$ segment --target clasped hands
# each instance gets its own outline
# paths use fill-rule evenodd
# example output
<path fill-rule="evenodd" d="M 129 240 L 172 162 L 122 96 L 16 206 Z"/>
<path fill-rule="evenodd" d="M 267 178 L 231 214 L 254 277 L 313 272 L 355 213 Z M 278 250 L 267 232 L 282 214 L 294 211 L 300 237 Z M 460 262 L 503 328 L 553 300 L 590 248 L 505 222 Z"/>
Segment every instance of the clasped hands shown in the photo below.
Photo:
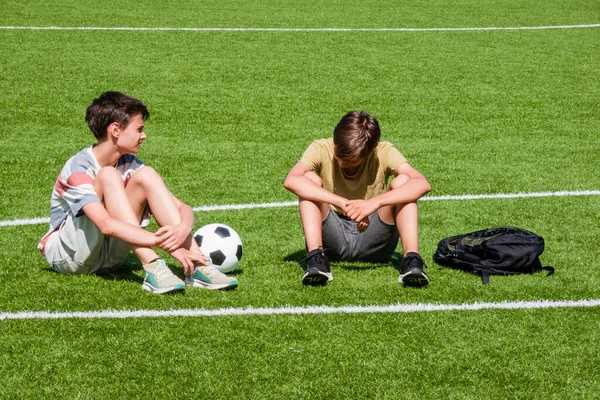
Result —
<path fill-rule="evenodd" d="M 342 209 L 345 215 L 349 218 L 357 223 L 357 231 L 361 232 L 365 231 L 368 227 L 369 221 L 368 217 L 372 214 L 378 209 L 378 205 L 372 200 L 348 200 L 344 202 Z"/>

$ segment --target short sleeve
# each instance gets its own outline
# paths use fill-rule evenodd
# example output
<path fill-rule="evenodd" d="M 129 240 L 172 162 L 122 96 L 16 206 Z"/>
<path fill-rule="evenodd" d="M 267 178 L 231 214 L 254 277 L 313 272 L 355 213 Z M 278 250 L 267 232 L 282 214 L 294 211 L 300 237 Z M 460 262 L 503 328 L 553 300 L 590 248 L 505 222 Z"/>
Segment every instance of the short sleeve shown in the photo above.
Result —
<path fill-rule="evenodd" d="M 386 170 L 386 175 L 390 176 L 391 175 L 395 176 L 399 167 L 403 164 L 407 162 L 406 158 L 394 147 L 394 145 L 388 142 L 383 142 L 381 148 L 379 156 L 380 160 L 383 161 L 383 164 Z"/>
<path fill-rule="evenodd" d="M 311 171 L 320 172 L 323 166 L 323 158 L 324 150 L 323 143 L 319 140 L 312 142 L 302 155 L 300 162 L 304 163 L 308 165 Z"/>
<path fill-rule="evenodd" d="M 73 215 L 80 215 L 83 207 L 87 204 L 100 201 L 95 190 L 93 178 L 84 172 L 76 172 L 68 176 L 65 181 L 61 176 L 57 181 L 56 187 L 63 200 L 70 209 Z"/>

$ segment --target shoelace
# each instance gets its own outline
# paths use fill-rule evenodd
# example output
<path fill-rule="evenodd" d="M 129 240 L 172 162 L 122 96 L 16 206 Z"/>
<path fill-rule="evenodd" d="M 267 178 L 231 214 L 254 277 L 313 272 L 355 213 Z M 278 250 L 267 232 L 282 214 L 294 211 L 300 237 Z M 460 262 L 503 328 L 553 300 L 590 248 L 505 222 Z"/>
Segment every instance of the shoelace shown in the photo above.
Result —
<path fill-rule="evenodd" d="M 162 266 L 157 267 L 153 272 L 158 282 L 162 282 L 161 281 L 164 277 L 166 281 L 167 280 L 172 277 L 172 273 L 168 268 L 161 265 Z"/>
<path fill-rule="evenodd" d="M 325 249 L 322 247 L 318 247 L 318 248 L 313 250 L 308 253 L 304 259 L 304 261 L 308 262 L 309 260 L 314 259 L 314 257 L 325 252 Z"/>
<path fill-rule="evenodd" d="M 215 276 L 218 271 L 216 267 L 212 266 L 208 265 L 210 266 L 204 266 L 200 267 L 201 272 L 211 279 Z"/>
<path fill-rule="evenodd" d="M 406 266 L 410 268 L 412 268 L 416 261 L 418 264 L 419 260 L 421 265 L 422 263 L 423 268 L 428 267 L 419 255 L 407 255 L 406 257 L 405 255 L 406 262 Z"/>
<path fill-rule="evenodd" d="M 316 249 L 311 251 L 310 251 L 307 255 L 304 260 L 308 269 L 309 268 L 313 267 L 315 264 L 320 265 L 322 264 L 318 261 L 318 256 L 322 256 L 325 250 L 322 246 Z"/>
<path fill-rule="evenodd" d="M 316 264 L 318 264 L 318 260 L 317 259 L 318 253 L 311 256 L 311 257 L 306 259 L 306 264 L 308 268 L 309 268 L 315 265 Z"/>

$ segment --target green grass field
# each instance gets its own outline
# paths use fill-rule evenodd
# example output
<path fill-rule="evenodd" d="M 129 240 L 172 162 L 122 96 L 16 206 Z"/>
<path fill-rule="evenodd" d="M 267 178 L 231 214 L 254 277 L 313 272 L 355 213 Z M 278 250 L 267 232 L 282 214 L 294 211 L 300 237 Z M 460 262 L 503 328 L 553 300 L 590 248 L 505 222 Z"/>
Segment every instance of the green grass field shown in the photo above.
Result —
<path fill-rule="evenodd" d="M 600 63 L 600 26 L 600 11 L 598 0 L 404 1 L 173 1 L 4 1 L 0 11 L 0 199 L 0 399 L 82 398 L 410 399 L 600 399 L 600 311 L 598 307 L 390 313 L 380 312 L 286 315 L 161 316 L 134 318 L 45 318 L 36 313 L 254 309 L 319 306 L 327 307 L 483 303 L 600 299 L 600 200 L 597 195 L 441 201 L 440 195 L 599 191 Z M 151 113 L 140 158 L 160 172 L 172 192 L 192 207 L 295 201 L 283 187 L 283 179 L 313 139 L 330 136 L 337 121 L 349 110 L 367 110 L 380 120 L 382 132 L 433 185 L 428 199 L 420 202 L 420 241 L 431 284 L 423 289 L 405 288 L 397 282 L 397 264 L 334 263 L 334 281 L 320 289 L 301 285 L 304 241 L 296 206 L 197 212 L 196 227 L 216 221 L 233 226 L 244 240 L 244 256 L 236 274 L 241 286 L 231 293 L 188 289 L 184 295 L 156 296 L 142 291 L 143 270 L 132 256 L 117 273 L 104 276 L 63 276 L 52 272 L 35 248 L 48 225 L 27 220 L 49 217 L 49 197 L 58 172 L 68 158 L 93 141 L 84 121 L 85 107 L 104 90 L 118 90 L 145 100 Z M 492 277 L 488 286 L 479 277 L 441 267 L 430 260 L 441 238 L 499 225 L 515 225 L 542 235 L 547 245 L 541 261 L 556 268 L 555 275 Z M 507 28 L 563 26 L 562 29 L 469 30 L 459 28 Z M 31 27 L 139 28 L 135 29 L 30 29 Z M 183 271 L 172 258 L 167 258 L 176 274 Z M 176 28 L 224 28 L 220 30 L 185 30 Z"/>

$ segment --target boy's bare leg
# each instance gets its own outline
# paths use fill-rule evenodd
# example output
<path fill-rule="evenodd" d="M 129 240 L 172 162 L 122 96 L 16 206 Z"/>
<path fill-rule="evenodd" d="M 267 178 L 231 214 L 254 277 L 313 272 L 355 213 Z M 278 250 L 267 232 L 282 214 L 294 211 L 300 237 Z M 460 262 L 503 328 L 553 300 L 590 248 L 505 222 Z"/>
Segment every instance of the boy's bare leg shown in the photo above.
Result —
<path fill-rule="evenodd" d="M 398 204 L 393 207 L 382 207 L 380 210 L 380 216 L 384 222 L 395 223 L 400 235 L 404 256 L 400 266 L 400 274 L 398 281 L 408 286 L 414 286 L 419 287 L 429 285 L 429 280 L 423 269 L 424 264 L 419 252 L 418 227 L 418 206 L 416 202 L 410 202 L 412 203 Z M 389 189 L 392 190 L 400 187 L 410 179 L 407 175 L 399 175 L 390 182 Z"/>
<path fill-rule="evenodd" d="M 323 246 L 322 245 L 322 220 L 326 217 L 329 210 L 328 205 L 300 198 L 299 201 L 299 210 L 307 247 L 309 252 Z M 320 186 L 322 186 L 322 180 L 317 174 L 311 171 L 306 173 L 305 176 Z"/>
<path fill-rule="evenodd" d="M 132 202 L 121 177 L 117 170 L 111 167 L 105 167 L 100 170 L 94 182 L 96 191 L 111 217 L 130 224 L 139 226 L 144 210 L 145 204 L 137 202 Z M 159 294 L 185 290 L 184 282 L 174 275 L 165 263 L 151 247 L 147 247 L 131 245 L 132 249 L 141 262 L 146 273 L 142 288 L 152 293 Z M 137 183 L 135 179 L 131 179 L 127 184 L 135 187 Z"/>
<path fill-rule="evenodd" d="M 330 269 L 329 261 L 323 252 L 322 243 L 322 222 L 329 211 L 329 205 L 301 198 L 299 200 L 299 209 L 308 252 L 305 262 L 306 271 L 302 279 L 304 285 L 320 286 L 326 284 L 333 279 Z M 304 175 L 321 187 L 322 181 L 318 175 L 311 171 Z"/>
<path fill-rule="evenodd" d="M 160 226 L 169 225 L 178 225 L 181 221 L 180 214 L 176 204 L 173 199 L 162 178 L 153 168 L 146 166 L 136 172 L 128 183 L 125 189 L 129 202 L 141 218 L 142 213 L 147 205 L 149 206 L 155 219 Z"/>
<path fill-rule="evenodd" d="M 122 177 L 116 169 L 109 167 L 105 167 L 100 170 L 94 182 L 95 188 L 108 213 L 114 218 L 135 225 L 139 226 L 144 209 L 141 203 L 137 202 L 132 203 L 126 190 L 123 184 Z M 142 264 L 146 264 L 159 257 L 153 249 L 148 247 L 144 247 L 132 246 L 132 249 Z M 134 175 L 135 176 L 145 168 L 143 168 Z"/>
<path fill-rule="evenodd" d="M 396 205 L 396 225 L 400 234 L 403 251 L 404 256 L 410 252 L 419 253 L 418 226 L 418 208 L 417 203 L 406 203 L 408 204 Z"/>
<path fill-rule="evenodd" d="M 140 218 L 147 204 L 159 226 L 173 225 L 177 225 L 181 223 L 181 214 L 170 192 L 166 186 L 161 176 L 151 167 L 146 166 L 136 172 L 125 189 L 130 202 L 133 206 L 134 210 L 139 210 Z M 199 247 L 190 234 L 188 238 L 182 247 L 195 253 L 201 254 Z"/>
<path fill-rule="evenodd" d="M 150 208 L 155 219 L 161 227 L 168 225 L 175 226 L 182 222 L 180 211 L 177 205 L 162 178 L 153 168 L 147 166 L 137 171 L 129 182 L 125 190 L 134 210 L 138 210 L 140 218 L 147 204 Z M 195 257 L 186 261 L 189 268 L 186 272 L 185 284 L 187 285 L 209 289 L 235 289 L 238 284 L 236 279 L 229 277 L 222 273 L 216 268 L 208 266 L 200 271 L 196 270 L 196 266 L 206 265 L 206 259 L 202 258 L 204 262 L 199 262 L 199 257 Z M 201 251 L 190 233 L 186 231 L 187 237 L 181 247 L 197 255 L 202 255 Z"/>
<path fill-rule="evenodd" d="M 419 253 L 418 228 L 418 207 L 416 202 L 412 203 L 400 204 L 399 205 L 382 207 L 379 211 L 381 219 L 387 223 L 395 223 L 401 238 L 404 256 L 410 252 Z M 409 180 L 408 175 L 399 175 L 390 182 L 389 190 L 397 189 Z"/>

